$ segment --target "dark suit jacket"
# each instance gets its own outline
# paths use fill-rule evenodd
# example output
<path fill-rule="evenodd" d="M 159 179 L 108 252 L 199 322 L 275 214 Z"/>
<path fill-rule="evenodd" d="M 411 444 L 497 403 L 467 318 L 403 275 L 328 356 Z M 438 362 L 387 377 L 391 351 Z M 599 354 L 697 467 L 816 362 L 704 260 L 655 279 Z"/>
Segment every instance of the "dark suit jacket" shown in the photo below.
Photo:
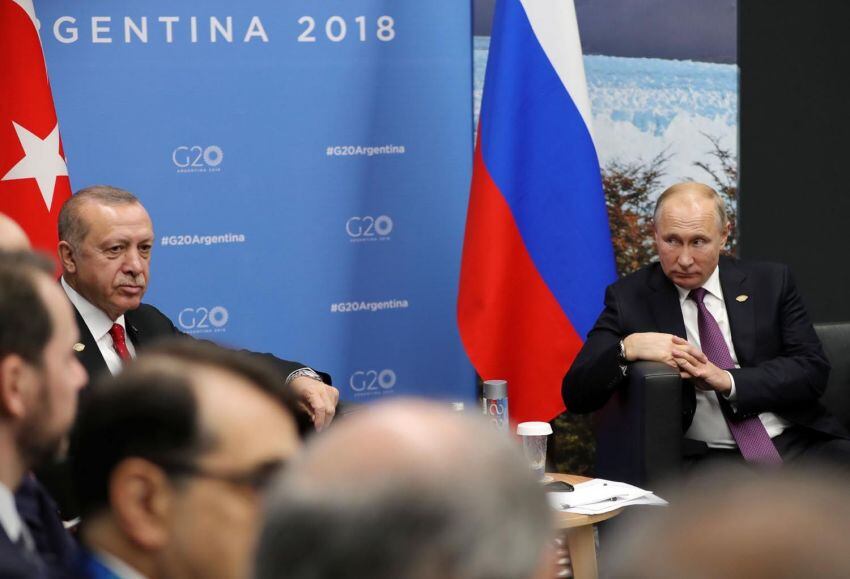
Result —
<path fill-rule="evenodd" d="M 818 401 L 826 386 L 830 367 L 787 266 L 772 263 L 740 261 L 732 258 L 720 257 L 720 280 L 730 324 L 733 343 L 740 368 L 730 370 L 734 378 L 737 396 L 736 415 L 746 417 L 769 411 L 793 423 L 835 436 L 846 437 L 847 433 Z M 562 395 L 569 411 L 580 413 L 595 411 L 604 405 L 618 387 L 626 383 L 618 365 L 619 340 L 635 332 L 663 332 L 687 338 L 677 290 L 663 272 L 659 263 L 655 263 L 615 282 L 607 288 L 604 309 L 562 383 Z M 687 381 L 683 381 L 685 403 L 683 425 L 687 428 L 692 421 L 696 403 L 694 387 Z M 737 301 L 736 296 L 749 296 L 743 301 Z"/>
<path fill-rule="evenodd" d="M 7 579 L 42 579 L 48 577 L 47 572 L 42 568 L 35 565 L 26 558 L 18 546 L 14 544 L 5 532 L 1 525 L 0 528 L 0 578 Z"/>
<path fill-rule="evenodd" d="M 77 544 L 65 528 L 59 515 L 59 509 L 55 502 L 39 482 L 32 474 L 27 474 L 15 493 L 15 498 L 17 510 L 33 537 L 37 551 L 50 577 L 62 577 L 77 558 Z M 0 577 L 5 577 L 0 571 Z"/>

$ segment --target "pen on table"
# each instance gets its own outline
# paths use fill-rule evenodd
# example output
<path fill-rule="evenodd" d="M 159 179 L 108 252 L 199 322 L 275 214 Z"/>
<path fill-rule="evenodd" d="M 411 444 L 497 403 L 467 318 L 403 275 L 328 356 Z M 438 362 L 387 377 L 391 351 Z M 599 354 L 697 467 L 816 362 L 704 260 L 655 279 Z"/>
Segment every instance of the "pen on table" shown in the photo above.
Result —
<path fill-rule="evenodd" d="M 598 504 L 606 502 L 615 502 L 619 500 L 622 500 L 626 497 L 617 496 L 612 497 L 598 501 L 594 503 L 589 503 L 578 505 L 571 505 L 567 503 L 561 503 L 560 505 L 562 509 L 567 509 L 580 507 L 593 505 L 594 504 Z"/>

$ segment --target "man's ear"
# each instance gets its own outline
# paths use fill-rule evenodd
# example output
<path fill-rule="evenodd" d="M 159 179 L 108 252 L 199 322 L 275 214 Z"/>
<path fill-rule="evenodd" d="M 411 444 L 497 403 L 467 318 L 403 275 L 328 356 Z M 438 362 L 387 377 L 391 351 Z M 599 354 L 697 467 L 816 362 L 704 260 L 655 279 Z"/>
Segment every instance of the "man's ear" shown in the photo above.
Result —
<path fill-rule="evenodd" d="M 128 458 L 119 463 L 115 468 L 109 478 L 109 497 L 111 510 L 116 524 L 133 543 L 146 551 L 157 551 L 169 543 L 169 522 L 174 503 L 173 488 L 164 471 L 158 466 L 142 458 Z"/>
<path fill-rule="evenodd" d="M 75 256 L 73 247 L 66 241 L 60 241 L 58 245 L 58 253 L 60 261 L 62 265 L 63 271 L 72 274 L 76 272 Z"/>
<path fill-rule="evenodd" d="M 34 370 L 19 354 L 7 354 L 0 362 L 0 413 L 9 417 L 20 418 L 26 414 L 26 396 L 27 382 L 34 379 L 33 375 Z"/>
<path fill-rule="evenodd" d="M 725 247 L 732 229 L 732 223 L 728 221 L 722 231 L 721 247 Z"/>

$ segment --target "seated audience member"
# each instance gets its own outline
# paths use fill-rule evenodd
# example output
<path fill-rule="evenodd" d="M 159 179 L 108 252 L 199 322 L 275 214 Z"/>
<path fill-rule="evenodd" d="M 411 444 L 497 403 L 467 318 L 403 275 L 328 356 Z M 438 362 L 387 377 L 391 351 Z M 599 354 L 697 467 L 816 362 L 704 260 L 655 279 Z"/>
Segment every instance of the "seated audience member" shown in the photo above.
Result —
<path fill-rule="evenodd" d="M 80 359 L 93 377 L 106 370 L 116 374 L 124 360 L 134 357 L 137 349 L 143 349 L 155 339 L 180 333 L 169 319 L 153 306 L 141 303 L 150 281 L 150 262 L 155 239 L 151 219 L 139 200 L 129 192 L 109 186 L 94 186 L 79 191 L 65 202 L 58 218 L 59 254 L 63 270 L 61 284 L 77 311 L 77 319 L 84 348 L 79 352 Z M 293 391 L 304 413 L 308 414 L 317 429 L 323 428 L 333 420 L 339 395 L 337 390 L 324 382 L 318 373 L 300 363 L 287 361 L 267 355 L 276 365 L 286 385 Z"/>
<path fill-rule="evenodd" d="M 76 570 L 79 577 L 94 579 L 103 577 L 177 579 L 186 577 L 235 579 L 246 577 L 258 530 L 262 489 L 299 446 L 290 397 L 272 368 L 250 356 L 200 341 L 174 340 L 148 350 L 117 376 L 105 376 L 95 382 L 82 402 L 72 441 L 72 469 L 81 511 L 80 536 L 85 549 Z"/>
<path fill-rule="evenodd" d="M 52 277 L 53 265 L 49 260 L 28 252 L 0 253 L 0 395 L 0 578 L 54 576 L 74 555 L 74 548 L 46 497 L 28 471 L 64 452 L 67 435 L 75 416 L 78 392 L 87 380 L 86 372 L 74 356 L 73 346 L 79 337 L 70 304 Z M 24 515 L 12 494 L 23 485 L 27 490 L 25 499 L 35 501 L 30 507 L 31 518 Z"/>
<path fill-rule="evenodd" d="M 740 472 L 740 468 L 713 472 L 691 481 L 692 485 L 679 496 L 671 495 L 671 507 L 643 513 L 618 531 L 611 544 L 615 549 L 607 576 L 622 579 L 782 579 L 850 577 L 850 535 L 847 531 L 850 507 L 846 499 L 846 472 L 836 473 L 814 469 L 802 473 L 791 468 L 778 473 Z"/>
<path fill-rule="evenodd" d="M 563 382 L 563 398 L 570 412 L 584 413 L 600 409 L 616 390 L 627 384 L 628 363 L 639 360 L 661 362 L 679 371 L 683 378 L 686 428 L 688 459 L 690 466 L 721 460 L 776 465 L 802 457 L 824 458 L 850 466 L 850 443 L 847 432 L 818 401 L 826 386 L 830 367 L 787 265 L 745 261 L 721 255 L 731 229 L 722 198 L 707 185 L 690 182 L 673 185 L 661 194 L 655 207 L 654 228 L 659 260 L 607 287 L 605 307 Z"/>
<path fill-rule="evenodd" d="M 553 576 L 551 512 L 539 482 L 535 480 L 515 441 L 481 421 L 423 402 L 396 402 L 361 411 L 321 436 L 315 437 L 274 488 L 268 505 L 256 565 L 256 578 L 321 579 L 369 578 L 374 579 L 516 579 Z"/>

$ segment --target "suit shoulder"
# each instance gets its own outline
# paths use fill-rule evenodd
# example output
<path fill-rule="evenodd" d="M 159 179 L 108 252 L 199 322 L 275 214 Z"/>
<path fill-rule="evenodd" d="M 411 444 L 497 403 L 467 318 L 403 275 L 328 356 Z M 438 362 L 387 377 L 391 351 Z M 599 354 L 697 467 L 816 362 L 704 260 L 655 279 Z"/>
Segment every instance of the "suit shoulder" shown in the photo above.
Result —
<path fill-rule="evenodd" d="M 721 260 L 720 266 L 738 268 L 750 274 L 760 277 L 775 279 L 787 276 L 790 272 L 790 267 L 786 264 L 780 262 L 756 260 L 742 259 L 724 256 Z"/>
<path fill-rule="evenodd" d="M 141 331 L 145 336 L 158 336 L 166 334 L 173 334 L 177 331 L 170 318 L 153 305 L 143 303 L 137 309 L 126 312 L 125 319 L 130 326 L 137 332 Z"/>
<path fill-rule="evenodd" d="M 142 303 L 137 309 L 132 312 L 127 312 L 134 317 L 158 317 L 167 318 L 167 316 L 157 308 L 151 304 Z"/>
<path fill-rule="evenodd" d="M 641 291 L 646 288 L 650 281 L 656 279 L 659 274 L 664 275 L 660 270 L 660 264 L 656 261 L 646 266 L 622 277 L 610 285 L 609 289 L 615 293 L 625 292 L 630 294 Z"/>

